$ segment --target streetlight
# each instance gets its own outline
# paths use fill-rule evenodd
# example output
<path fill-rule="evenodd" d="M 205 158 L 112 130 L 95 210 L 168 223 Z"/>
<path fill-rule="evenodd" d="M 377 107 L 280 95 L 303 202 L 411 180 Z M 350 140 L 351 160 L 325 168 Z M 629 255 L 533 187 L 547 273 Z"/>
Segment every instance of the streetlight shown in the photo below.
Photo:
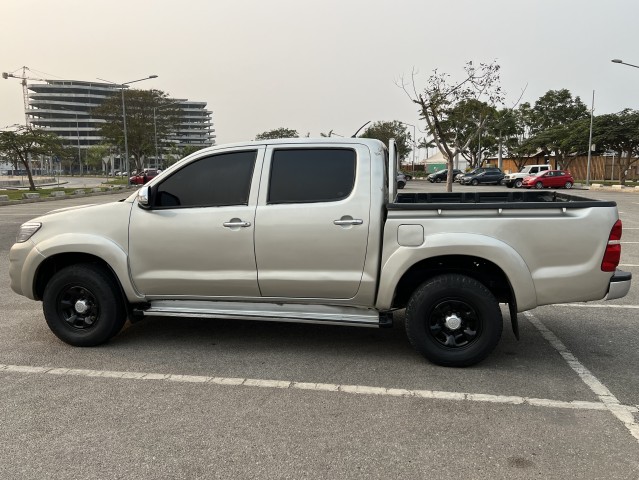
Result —
<path fill-rule="evenodd" d="M 123 128 L 125 148 L 125 164 L 127 176 L 130 176 L 129 162 L 128 145 L 127 135 L 126 116 L 125 106 L 124 91 L 125 85 L 127 85 L 145 80 L 157 78 L 157 75 L 151 75 L 144 78 L 131 81 L 125 82 L 119 84 L 105 79 L 98 78 L 98 80 L 104 81 L 115 85 L 119 87 L 121 91 L 122 104 L 123 114 Z"/>
<path fill-rule="evenodd" d="M 636 68 L 639 68 L 639 66 L 637 65 L 631 64 L 624 62 L 620 59 L 612 59 L 611 62 L 619 64 L 621 64 L 629 66 Z"/>

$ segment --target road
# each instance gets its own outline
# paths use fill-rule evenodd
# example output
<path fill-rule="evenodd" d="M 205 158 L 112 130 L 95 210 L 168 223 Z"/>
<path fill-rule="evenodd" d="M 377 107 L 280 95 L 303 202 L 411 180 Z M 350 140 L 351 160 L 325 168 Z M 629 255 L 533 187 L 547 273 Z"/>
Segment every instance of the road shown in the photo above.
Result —
<path fill-rule="evenodd" d="M 628 297 L 611 302 L 542 307 L 520 315 L 521 340 L 517 342 L 507 327 L 495 352 L 477 367 L 451 370 L 430 364 L 410 348 L 403 329 L 402 312 L 397 313 L 394 328 L 377 330 L 326 326 L 208 320 L 153 318 L 130 326 L 105 346 L 87 349 L 69 347 L 49 333 L 39 304 L 16 295 L 8 288 L 8 252 L 20 223 L 56 207 L 58 202 L 0 207 L 0 300 L 0 444 L 0 479 L 201 478 L 367 478 L 491 479 L 546 478 L 639 479 L 639 391 L 637 322 L 639 305 L 639 194 L 573 191 L 577 195 L 617 201 L 624 226 L 622 268 L 634 272 L 634 284 Z M 109 202 L 123 195 L 63 200 L 59 206 Z M 442 191 L 445 187 L 412 180 L 404 191 Z"/>

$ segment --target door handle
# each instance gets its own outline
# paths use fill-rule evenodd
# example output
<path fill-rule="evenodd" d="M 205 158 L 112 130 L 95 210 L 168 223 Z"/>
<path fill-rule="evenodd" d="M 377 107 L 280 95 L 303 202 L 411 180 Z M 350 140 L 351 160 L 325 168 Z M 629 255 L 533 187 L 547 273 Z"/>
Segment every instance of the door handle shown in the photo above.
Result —
<path fill-rule="evenodd" d="M 341 226 L 356 225 L 360 225 L 364 224 L 362 219 L 342 219 L 338 220 L 334 220 L 333 224 Z"/>
<path fill-rule="evenodd" d="M 229 228 L 235 228 L 242 227 L 240 228 L 250 227 L 252 223 L 236 219 L 232 219 L 231 221 L 223 223 L 223 226 Z"/>

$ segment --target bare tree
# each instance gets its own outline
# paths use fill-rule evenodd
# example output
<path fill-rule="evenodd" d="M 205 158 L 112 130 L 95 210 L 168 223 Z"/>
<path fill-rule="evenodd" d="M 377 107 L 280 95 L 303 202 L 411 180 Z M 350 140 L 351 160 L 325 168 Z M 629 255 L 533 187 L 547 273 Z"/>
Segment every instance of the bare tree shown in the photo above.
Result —
<path fill-rule="evenodd" d="M 425 120 L 428 132 L 433 138 L 438 148 L 446 160 L 448 169 L 447 184 L 447 191 L 451 193 L 453 178 L 452 171 L 454 158 L 466 150 L 484 127 L 489 115 L 478 115 L 476 127 L 462 130 L 452 128 L 454 122 L 450 121 L 453 114 L 459 111 L 461 105 L 472 103 L 473 101 L 484 102 L 486 106 L 493 107 L 503 101 L 503 95 L 499 83 L 499 66 L 495 61 L 489 64 L 481 63 L 477 67 L 471 62 L 467 62 L 464 68 L 465 78 L 458 82 L 451 82 L 449 75 L 435 70 L 428 80 L 426 86 L 422 92 L 418 92 L 415 83 L 416 72 L 412 71 L 411 82 L 402 79 L 401 86 L 411 100 L 418 106 L 421 119 Z M 407 89 L 412 87 L 412 93 Z"/>

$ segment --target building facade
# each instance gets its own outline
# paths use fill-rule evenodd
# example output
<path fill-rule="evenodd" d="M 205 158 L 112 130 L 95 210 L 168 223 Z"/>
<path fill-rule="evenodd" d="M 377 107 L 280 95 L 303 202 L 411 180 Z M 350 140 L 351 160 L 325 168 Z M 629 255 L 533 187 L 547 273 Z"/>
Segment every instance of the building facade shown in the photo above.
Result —
<path fill-rule="evenodd" d="M 27 119 L 29 123 L 58 135 L 66 145 L 77 148 L 80 156 L 89 147 L 101 144 L 100 125 L 106 121 L 93 116 L 92 111 L 110 97 L 122 94 L 119 85 L 102 82 L 91 82 L 72 80 L 47 80 L 46 83 L 29 84 Z M 206 102 L 192 101 L 185 99 L 169 99 L 180 112 L 180 119 L 175 131 L 167 138 L 158 140 L 160 147 L 170 145 L 173 152 L 177 152 L 186 147 L 207 147 L 215 144 L 215 131 L 212 118 L 212 111 L 208 110 Z M 151 162 L 157 163 L 157 159 L 151 159 Z M 163 152 L 159 152 L 160 158 Z"/>

